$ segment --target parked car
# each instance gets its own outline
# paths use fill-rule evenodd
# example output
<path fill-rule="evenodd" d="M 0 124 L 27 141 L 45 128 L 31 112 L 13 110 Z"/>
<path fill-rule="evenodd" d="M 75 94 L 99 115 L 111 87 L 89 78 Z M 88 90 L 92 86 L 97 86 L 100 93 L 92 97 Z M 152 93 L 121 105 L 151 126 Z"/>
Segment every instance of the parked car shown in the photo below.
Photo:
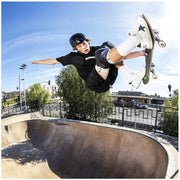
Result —
<path fill-rule="evenodd" d="M 116 106 L 123 107 L 123 103 L 124 105 L 123 101 L 124 100 L 116 99 L 113 101 L 113 104 Z"/>
<path fill-rule="evenodd" d="M 140 102 L 138 103 L 134 106 L 138 109 L 147 109 L 149 107 L 147 105 Z"/>

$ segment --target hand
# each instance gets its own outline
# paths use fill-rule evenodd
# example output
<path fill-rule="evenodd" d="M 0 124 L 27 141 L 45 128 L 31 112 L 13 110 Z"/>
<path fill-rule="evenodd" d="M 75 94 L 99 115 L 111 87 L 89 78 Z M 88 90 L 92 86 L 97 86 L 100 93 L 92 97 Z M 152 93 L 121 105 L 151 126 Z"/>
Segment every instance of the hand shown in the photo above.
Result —
<path fill-rule="evenodd" d="M 147 56 L 148 55 L 145 51 L 145 50 L 141 51 L 138 51 L 140 57 L 141 56 Z"/>
<path fill-rule="evenodd" d="M 30 63 L 32 64 L 39 64 L 39 61 L 37 60 L 32 62 Z"/>

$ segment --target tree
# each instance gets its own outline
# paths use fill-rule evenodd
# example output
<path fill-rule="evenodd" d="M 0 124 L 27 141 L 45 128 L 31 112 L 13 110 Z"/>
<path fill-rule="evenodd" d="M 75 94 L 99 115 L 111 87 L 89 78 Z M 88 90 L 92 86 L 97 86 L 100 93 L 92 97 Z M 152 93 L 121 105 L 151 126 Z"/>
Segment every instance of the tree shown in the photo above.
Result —
<path fill-rule="evenodd" d="M 163 115 L 163 120 L 160 121 L 160 123 L 161 127 L 165 134 L 167 134 L 173 136 L 178 136 L 178 104 L 179 100 L 178 91 L 179 90 L 174 91 L 174 93 L 173 97 L 169 99 L 164 102 L 165 106 L 162 111 Z"/>
<path fill-rule="evenodd" d="M 39 107 L 42 106 L 43 106 L 48 103 L 48 101 L 50 97 L 50 96 L 49 92 L 43 89 L 40 84 L 35 84 L 29 88 L 31 89 L 26 93 L 28 98 L 28 102 L 30 103 L 30 108 L 34 110 L 39 110 Z"/>
<path fill-rule="evenodd" d="M 7 102 L 6 92 L 2 91 L 1 105 L 1 110 L 2 112 L 5 106 L 6 100 Z"/>
<path fill-rule="evenodd" d="M 60 71 L 59 75 L 56 76 L 56 83 L 59 87 L 58 94 L 61 97 L 63 97 L 63 101 L 67 103 L 68 105 L 68 109 L 66 115 L 67 118 L 76 119 L 87 120 L 91 120 L 96 121 L 101 119 L 105 117 L 110 113 L 111 113 L 112 107 L 112 103 L 108 103 L 113 101 L 110 97 L 110 93 L 109 92 L 103 93 L 96 93 L 88 88 L 82 78 L 80 78 L 74 66 L 70 66 L 66 68 L 65 68 Z M 107 103 L 103 103 L 102 105 L 102 102 L 109 102 Z"/>

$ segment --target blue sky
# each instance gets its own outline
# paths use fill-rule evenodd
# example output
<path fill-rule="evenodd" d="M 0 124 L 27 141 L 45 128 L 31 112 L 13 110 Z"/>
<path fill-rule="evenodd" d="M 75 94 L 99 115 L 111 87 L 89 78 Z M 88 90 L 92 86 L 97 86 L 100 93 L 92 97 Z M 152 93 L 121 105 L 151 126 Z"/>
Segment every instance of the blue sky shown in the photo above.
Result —
<path fill-rule="evenodd" d="M 163 49 L 155 45 L 154 56 L 153 61 L 156 66 L 156 72 L 159 78 L 158 80 L 151 79 L 148 85 L 142 84 L 138 90 L 148 94 L 158 94 L 162 96 L 168 96 L 168 84 L 172 85 L 173 90 L 178 88 L 178 31 L 176 17 L 178 13 L 176 1 L 171 0 L 170 2 L 166 1 L 133 1 L 127 2 L 123 1 L 85 2 L 63 2 L 59 1 L 51 2 L 33 2 L 7 2 L 1 2 L 1 11 L 2 23 L 1 30 L 2 34 L 1 38 L 2 42 L 1 47 L 1 71 L 1 89 L 4 91 L 15 91 L 19 83 L 19 75 L 23 75 L 23 71 L 18 68 L 23 64 L 27 64 L 26 73 L 26 88 L 36 83 L 43 82 L 49 80 L 54 84 L 55 77 L 63 67 L 62 65 L 31 65 L 31 62 L 39 59 L 54 58 L 62 56 L 72 51 L 69 41 L 70 36 L 77 32 L 82 32 L 92 39 L 91 45 L 99 45 L 108 40 L 117 45 L 124 41 L 128 37 L 128 33 L 136 24 L 136 16 L 144 13 L 148 18 L 154 28 L 159 30 L 162 38 L 166 41 L 167 47 Z M 124 77 L 120 73 L 111 91 L 116 92 L 120 90 L 133 90 Z M 138 71 L 144 64 L 144 58 L 137 58 L 130 60 L 126 60 L 125 63 L 131 71 Z"/>

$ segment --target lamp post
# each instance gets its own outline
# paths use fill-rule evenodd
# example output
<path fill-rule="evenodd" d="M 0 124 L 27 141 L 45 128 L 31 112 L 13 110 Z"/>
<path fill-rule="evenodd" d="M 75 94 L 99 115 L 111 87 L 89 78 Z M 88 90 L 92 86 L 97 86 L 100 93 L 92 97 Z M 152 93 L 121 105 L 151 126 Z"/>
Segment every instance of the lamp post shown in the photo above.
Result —
<path fill-rule="evenodd" d="M 168 86 L 169 91 L 169 95 L 171 98 L 171 91 L 172 87 L 170 83 Z"/>
<path fill-rule="evenodd" d="M 27 65 L 26 64 L 22 64 L 20 68 L 18 69 L 22 69 L 24 73 L 24 80 L 23 78 L 24 82 L 24 92 L 25 106 L 25 111 L 27 109 L 26 104 L 26 98 L 25 85 L 25 70 Z"/>
<path fill-rule="evenodd" d="M 22 106 L 21 95 L 21 87 L 20 86 L 21 76 L 19 74 L 19 96 L 20 106 L 20 110 L 22 110 Z"/>

